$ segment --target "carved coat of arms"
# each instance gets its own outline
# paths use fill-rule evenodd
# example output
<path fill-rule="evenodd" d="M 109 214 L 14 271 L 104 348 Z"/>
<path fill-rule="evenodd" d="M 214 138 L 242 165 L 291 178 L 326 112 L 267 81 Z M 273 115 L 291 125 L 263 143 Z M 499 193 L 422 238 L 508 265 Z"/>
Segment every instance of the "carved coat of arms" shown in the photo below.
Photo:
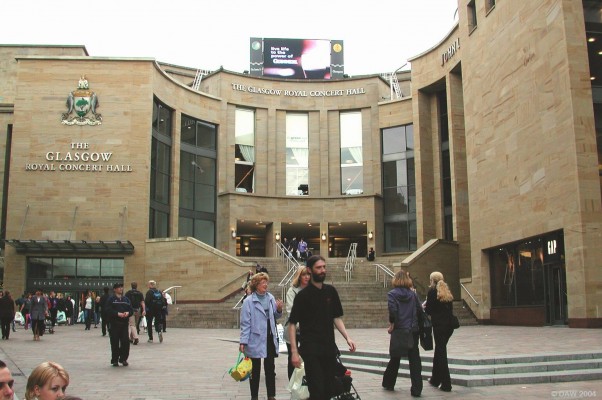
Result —
<path fill-rule="evenodd" d="M 77 89 L 73 91 L 69 94 L 66 102 L 67 112 L 62 114 L 61 123 L 67 125 L 100 125 L 102 122 L 102 115 L 96 111 L 99 105 L 98 96 L 93 92 L 89 90 L 89 84 L 85 76 L 82 76 L 79 81 Z"/>

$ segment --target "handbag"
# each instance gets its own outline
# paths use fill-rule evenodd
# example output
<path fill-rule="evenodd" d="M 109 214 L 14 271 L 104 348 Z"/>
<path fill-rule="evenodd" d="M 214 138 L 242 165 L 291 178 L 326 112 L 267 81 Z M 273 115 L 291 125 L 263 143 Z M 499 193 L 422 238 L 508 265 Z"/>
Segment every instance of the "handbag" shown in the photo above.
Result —
<path fill-rule="evenodd" d="M 299 368 L 295 368 L 292 374 L 288 384 L 287 388 L 291 394 L 291 400 L 302 400 L 309 399 L 310 395 L 305 376 L 305 371 L 303 362 Z"/>
<path fill-rule="evenodd" d="M 244 356 L 243 352 L 239 352 L 236 365 L 231 368 L 228 372 L 232 377 L 235 380 L 240 382 L 245 380 L 249 378 L 251 374 L 252 368 L 252 362 L 250 358 Z"/>
<path fill-rule="evenodd" d="M 419 307 L 418 313 L 419 329 L 419 340 L 421 347 L 425 350 L 433 350 L 432 323 L 429 316 L 428 316 L 420 304 Z"/>
<path fill-rule="evenodd" d="M 390 340 L 389 353 L 391 357 L 404 357 L 408 355 L 408 352 L 414 345 L 413 335 L 410 329 L 394 329 L 391 334 Z"/>

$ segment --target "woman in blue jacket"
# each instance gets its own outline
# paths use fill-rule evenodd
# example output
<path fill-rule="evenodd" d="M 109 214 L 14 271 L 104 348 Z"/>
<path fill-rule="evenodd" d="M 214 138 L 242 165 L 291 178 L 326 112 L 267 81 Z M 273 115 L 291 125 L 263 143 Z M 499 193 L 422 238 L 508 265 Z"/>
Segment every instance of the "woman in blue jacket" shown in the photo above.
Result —
<path fill-rule="evenodd" d="M 268 273 L 261 273 L 254 274 L 249 283 L 251 293 L 243 303 L 240 320 L 241 329 L 239 350 L 252 360 L 252 372 L 249 380 L 252 400 L 258 400 L 259 383 L 261 372 L 261 359 L 264 359 L 264 370 L 268 400 L 275 400 L 275 365 L 274 360 L 278 353 L 278 337 L 276 329 L 276 319 L 281 317 L 283 304 L 282 300 L 276 300 L 272 294 L 267 292 L 269 279 Z"/>
<path fill-rule="evenodd" d="M 412 397 L 420 397 L 423 388 L 421 359 L 418 345 L 419 343 L 419 327 L 418 316 L 421 311 L 421 303 L 417 295 L 413 289 L 413 283 L 408 273 L 403 270 L 399 270 L 395 275 L 392 280 L 393 289 L 388 292 L 388 300 L 389 324 L 388 333 L 392 334 L 394 330 L 402 329 L 411 331 L 413 338 L 413 346 L 409 349 L 407 354 L 409 365 L 411 384 L 410 392 Z M 390 360 L 383 375 L 382 385 L 385 390 L 393 391 L 396 382 L 401 359 L 401 356 L 397 356 L 391 355 Z"/>

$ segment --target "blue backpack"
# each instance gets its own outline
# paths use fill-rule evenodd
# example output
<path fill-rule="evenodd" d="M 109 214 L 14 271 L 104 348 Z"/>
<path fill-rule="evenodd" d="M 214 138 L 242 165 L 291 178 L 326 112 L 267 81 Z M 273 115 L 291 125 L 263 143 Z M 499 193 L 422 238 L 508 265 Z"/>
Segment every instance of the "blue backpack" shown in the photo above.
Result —
<path fill-rule="evenodd" d="M 153 311 L 158 311 L 162 310 L 165 306 L 165 299 L 164 299 L 162 294 L 160 290 L 155 289 L 154 291 L 153 289 L 152 300 L 152 307 Z"/>

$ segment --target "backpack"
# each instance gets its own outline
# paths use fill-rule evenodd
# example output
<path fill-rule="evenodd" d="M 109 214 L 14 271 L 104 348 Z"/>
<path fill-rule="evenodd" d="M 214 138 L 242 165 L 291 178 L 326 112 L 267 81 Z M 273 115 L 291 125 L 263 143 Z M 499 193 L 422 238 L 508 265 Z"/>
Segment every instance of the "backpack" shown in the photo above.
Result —
<path fill-rule="evenodd" d="M 160 291 L 155 289 L 152 294 L 152 299 L 151 301 L 152 309 L 158 311 L 163 309 L 165 305 L 165 301 L 161 292 Z"/>
<path fill-rule="evenodd" d="M 131 303 L 133 309 L 140 309 L 141 305 L 141 301 L 143 300 L 143 296 L 141 292 L 137 290 L 132 289 L 126 293 L 126 297 L 128 297 Z"/>

